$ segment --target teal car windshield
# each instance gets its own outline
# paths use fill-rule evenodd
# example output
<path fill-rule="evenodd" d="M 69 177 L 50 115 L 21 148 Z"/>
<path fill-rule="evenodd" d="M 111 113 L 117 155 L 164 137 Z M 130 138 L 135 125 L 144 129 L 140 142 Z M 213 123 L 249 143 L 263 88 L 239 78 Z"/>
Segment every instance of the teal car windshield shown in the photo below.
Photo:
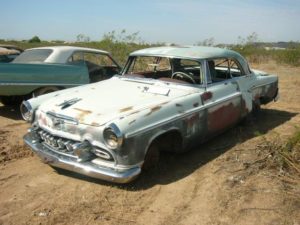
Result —
<path fill-rule="evenodd" d="M 49 49 L 31 49 L 33 50 L 29 50 L 25 51 L 13 60 L 12 63 L 36 63 L 43 62 L 49 57 L 53 50 Z"/>

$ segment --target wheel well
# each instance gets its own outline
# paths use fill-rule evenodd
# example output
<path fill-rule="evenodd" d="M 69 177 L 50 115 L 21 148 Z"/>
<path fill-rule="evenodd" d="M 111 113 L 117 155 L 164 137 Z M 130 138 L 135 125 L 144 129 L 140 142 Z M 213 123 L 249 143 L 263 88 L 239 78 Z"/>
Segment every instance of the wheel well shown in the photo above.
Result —
<path fill-rule="evenodd" d="M 56 90 L 54 89 L 61 90 L 65 88 L 61 86 L 43 86 L 45 87 L 40 87 L 32 91 L 32 93 L 30 95 L 35 97 L 38 96 L 45 93 L 40 93 L 46 90 L 46 93 L 44 94 L 49 93 L 47 90 L 48 88 L 49 90 L 53 89 Z M 51 92 L 53 91 L 49 91 Z"/>
<path fill-rule="evenodd" d="M 158 147 L 160 151 L 170 151 L 179 152 L 182 148 L 182 142 L 183 140 L 180 132 L 176 130 L 172 130 L 162 134 L 154 138 L 154 139 L 149 146 L 156 144 Z"/>

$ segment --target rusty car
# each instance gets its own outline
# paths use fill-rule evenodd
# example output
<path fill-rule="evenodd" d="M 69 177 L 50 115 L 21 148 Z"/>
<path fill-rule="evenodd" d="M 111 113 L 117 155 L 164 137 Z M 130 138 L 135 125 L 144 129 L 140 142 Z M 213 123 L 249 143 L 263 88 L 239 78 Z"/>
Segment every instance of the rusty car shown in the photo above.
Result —
<path fill-rule="evenodd" d="M 49 47 L 43 47 L 28 49 L 23 52 L 10 63 L 4 63 L 0 64 L 0 101 L 5 105 L 11 105 L 21 103 L 24 99 L 67 88 L 95 82 L 110 78 L 121 71 L 121 68 L 108 52 L 96 49 L 70 46 L 53 46 Z"/>
<path fill-rule="evenodd" d="M 92 177 L 119 183 L 126 183 L 134 179 L 144 170 L 150 169 L 158 163 L 161 151 L 183 152 L 203 142 L 236 124 L 261 105 L 278 99 L 278 76 L 251 69 L 244 57 L 234 51 L 225 49 L 208 47 L 184 46 L 180 47 L 158 47 L 139 50 L 130 54 L 127 62 L 121 74 L 104 81 L 48 94 L 23 102 L 21 109 L 23 117 L 33 125 L 24 137 L 25 143 L 45 162 L 52 166 L 72 171 Z"/>

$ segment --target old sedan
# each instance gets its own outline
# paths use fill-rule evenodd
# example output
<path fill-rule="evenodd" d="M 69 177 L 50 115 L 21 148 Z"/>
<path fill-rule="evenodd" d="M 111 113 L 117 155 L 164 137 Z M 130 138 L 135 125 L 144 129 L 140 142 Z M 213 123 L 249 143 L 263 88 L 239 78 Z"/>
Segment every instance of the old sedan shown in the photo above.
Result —
<path fill-rule="evenodd" d="M 24 138 L 25 142 L 46 162 L 53 166 L 77 172 L 89 176 L 120 183 L 129 182 L 140 174 L 143 169 L 150 168 L 158 162 L 160 151 L 164 150 L 177 152 L 181 152 L 190 148 L 229 128 L 244 118 L 252 111 L 260 105 L 277 99 L 278 93 L 278 76 L 252 70 L 244 58 L 239 54 L 233 51 L 219 48 L 199 47 L 159 47 L 136 51 L 131 54 L 121 76 L 117 76 L 105 81 L 49 94 L 24 102 L 22 108 L 23 117 L 32 123 L 32 127 Z"/>
<path fill-rule="evenodd" d="M 0 64 L 0 101 L 5 105 L 11 105 L 28 98 L 63 89 L 76 86 L 95 82 L 110 78 L 114 75 L 120 72 L 121 68 L 111 56 L 108 52 L 96 49 L 68 46 L 54 46 L 52 47 L 44 47 L 29 49 L 25 50 L 22 54 L 17 57 L 10 63 Z"/>

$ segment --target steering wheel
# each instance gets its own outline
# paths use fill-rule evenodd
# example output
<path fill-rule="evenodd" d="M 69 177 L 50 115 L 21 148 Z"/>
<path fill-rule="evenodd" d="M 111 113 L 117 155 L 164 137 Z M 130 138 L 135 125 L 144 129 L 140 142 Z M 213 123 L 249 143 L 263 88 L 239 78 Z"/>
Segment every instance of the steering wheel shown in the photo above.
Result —
<path fill-rule="evenodd" d="M 183 78 L 183 77 L 187 78 L 191 81 L 192 81 L 193 84 L 196 84 L 195 80 L 188 74 L 183 72 L 174 72 L 171 77 L 173 80 L 175 78 L 176 80 L 176 77 Z"/>

